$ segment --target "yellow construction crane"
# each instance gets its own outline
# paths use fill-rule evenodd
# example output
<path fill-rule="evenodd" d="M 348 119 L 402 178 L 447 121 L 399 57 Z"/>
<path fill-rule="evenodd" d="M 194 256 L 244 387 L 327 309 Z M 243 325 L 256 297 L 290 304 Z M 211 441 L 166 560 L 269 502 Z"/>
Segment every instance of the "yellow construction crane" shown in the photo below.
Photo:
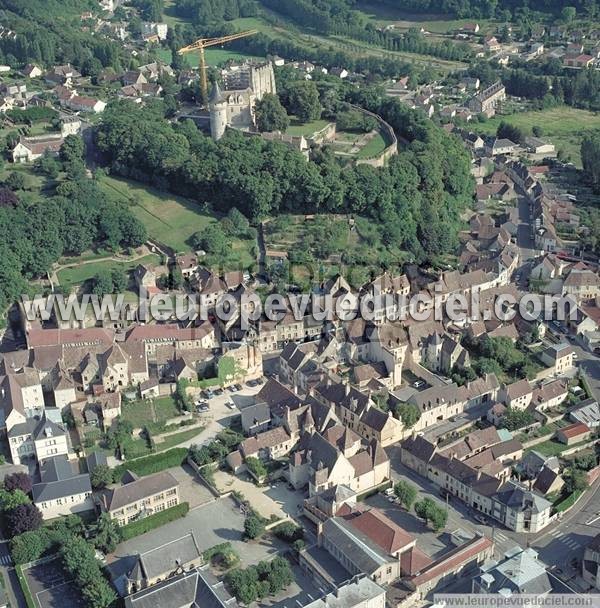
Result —
<path fill-rule="evenodd" d="M 200 39 L 193 43 L 183 48 L 179 49 L 178 54 L 181 55 L 196 51 L 199 51 L 199 63 L 200 81 L 201 89 L 204 100 L 207 100 L 208 90 L 205 59 L 205 48 L 212 46 L 224 44 L 245 37 L 258 33 L 258 30 L 250 30 L 222 37 Z"/>

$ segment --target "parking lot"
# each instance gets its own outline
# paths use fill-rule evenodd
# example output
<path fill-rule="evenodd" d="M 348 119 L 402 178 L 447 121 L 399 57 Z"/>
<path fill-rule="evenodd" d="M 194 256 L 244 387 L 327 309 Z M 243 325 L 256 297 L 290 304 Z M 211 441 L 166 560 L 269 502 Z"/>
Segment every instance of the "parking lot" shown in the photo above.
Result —
<path fill-rule="evenodd" d="M 240 410 L 254 403 L 254 396 L 259 392 L 263 385 L 259 385 L 252 387 L 242 384 L 242 390 L 234 392 L 226 391 L 219 395 L 215 395 L 209 399 L 205 399 L 202 395 L 201 389 L 197 389 L 191 394 L 194 401 L 201 401 L 207 403 L 209 409 L 199 412 L 201 421 L 205 428 L 200 435 L 189 442 L 199 445 L 203 445 L 212 441 L 219 432 L 230 425 L 233 419 L 240 415 Z M 227 406 L 228 403 L 233 403 L 233 408 Z"/>
<path fill-rule="evenodd" d="M 244 515 L 232 498 L 222 498 L 190 511 L 186 517 L 169 523 L 143 535 L 119 544 L 114 553 L 107 558 L 113 579 L 126 572 L 137 554 L 145 552 L 187 535 L 190 531 L 194 532 L 199 550 L 203 551 L 218 544 L 229 542 L 241 558 L 240 566 L 245 567 L 273 557 L 281 550 L 287 547 L 283 542 L 268 538 L 259 541 L 243 542 Z"/>
<path fill-rule="evenodd" d="M 40 608 L 84 608 L 86 604 L 81 595 L 75 583 L 66 579 L 58 558 L 49 562 L 33 566 L 23 571 L 36 606 Z"/>
<path fill-rule="evenodd" d="M 280 481 L 264 487 L 257 487 L 254 482 L 231 474 L 225 471 L 216 471 L 214 477 L 216 486 L 220 492 L 236 491 L 241 492 L 244 496 L 260 515 L 266 518 L 274 517 L 283 518 L 287 515 L 294 517 L 298 516 L 299 508 L 305 496 L 303 492 L 288 489 L 286 482 Z"/>

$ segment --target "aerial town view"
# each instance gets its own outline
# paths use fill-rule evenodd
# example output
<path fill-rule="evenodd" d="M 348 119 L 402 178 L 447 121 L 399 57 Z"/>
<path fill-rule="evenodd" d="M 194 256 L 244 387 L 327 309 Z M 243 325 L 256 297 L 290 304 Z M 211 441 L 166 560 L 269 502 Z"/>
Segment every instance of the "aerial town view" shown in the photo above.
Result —
<path fill-rule="evenodd" d="M 600 0 L 0 0 L 0 608 L 390 608 L 600 605 Z"/>

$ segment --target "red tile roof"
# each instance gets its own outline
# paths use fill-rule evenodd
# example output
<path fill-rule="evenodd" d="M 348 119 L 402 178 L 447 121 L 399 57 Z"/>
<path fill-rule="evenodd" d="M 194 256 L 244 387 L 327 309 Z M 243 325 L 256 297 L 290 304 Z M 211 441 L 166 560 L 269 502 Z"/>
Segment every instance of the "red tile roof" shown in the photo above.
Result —
<path fill-rule="evenodd" d="M 391 555 L 405 548 L 415 542 L 415 538 L 387 517 L 379 509 L 371 509 L 356 515 L 356 512 L 344 518 L 350 521 L 351 525 L 359 530 L 384 550 L 387 554 Z"/>

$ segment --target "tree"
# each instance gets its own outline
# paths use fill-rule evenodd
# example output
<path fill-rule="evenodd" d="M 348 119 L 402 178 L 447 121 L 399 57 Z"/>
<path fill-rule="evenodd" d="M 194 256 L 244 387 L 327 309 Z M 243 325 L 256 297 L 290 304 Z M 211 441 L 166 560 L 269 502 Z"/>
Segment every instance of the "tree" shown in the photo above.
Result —
<path fill-rule="evenodd" d="M 396 413 L 399 418 L 403 423 L 406 428 L 410 428 L 414 426 L 419 420 L 421 415 L 420 409 L 416 405 L 409 403 L 399 403 L 396 408 Z"/>
<path fill-rule="evenodd" d="M 28 504 L 22 504 L 8 512 L 6 519 L 7 519 L 8 527 L 13 536 L 32 530 L 36 530 L 42 525 L 43 519 L 41 512 L 36 505 L 30 503 Z"/>
<path fill-rule="evenodd" d="M 319 119 L 321 115 L 322 109 L 320 102 L 318 90 L 314 82 L 309 81 L 305 81 L 296 84 L 291 90 L 289 94 L 290 109 L 297 119 L 304 123 Z"/>
<path fill-rule="evenodd" d="M 394 492 L 396 496 L 400 501 L 403 506 L 408 510 L 410 509 L 416 499 L 417 495 L 417 489 L 413 485 L 403 480 L 399 480 L 394 486 Z"/>
<path fill-rule="evenodd" d="M 565 473 L 565 488 L 568 493 L 578 492 L 582 492 L 589 487 L 587 476 L 585 471 L 570 467 Z"/>
<path fill-rule="evenodd" d="M 93 540 L 95 547 L 106 553 L 112 553 L 121 539 L 121 535 L 118 523 L 113 519 L 107 513 L 103 513 L 98 519 L 92 528 Z"/>
<path fill-rule="evenodd" d="M 518 144 L 523 142 L 525 138 L 525 132 L 520 128 L 514 125 L 512 125 L 502 120 L 497 129 L 497 137 L 499 138 L 512 140 L 511 141 Z"/>
<path fill-rule="evenodd" d="M 426 523 L 431 523 L 435 531 L 439 531 L 445 527 L 448 515 L 447 510 L 437 505 L 433 499 L 427 497 L 414 504 L 415 514 L 425 520 Z"/>
<path fill-rule="evenodd" d="M 260 132 L 265 132 L 278 131 L 285 132 L 289 125 L 289 118 L 285 109 L 276 95 L 272 94 L 265 94 L 256 104 L 255 108 L 257 127 Z"/>
<path fill-rule="evenodd" d="M 581 146 L 581 154 L 583 169 L 586 176 L 596 191 L 600 188 L 600 134 L 593 133 L 583 138 Z"/>
<path fill-rule="evenodd" d="M 25 176 L 21 173 L 13 171 L 9 174 L 4 183 L 11 190 L 21 190 L 25 189 L 26 183 Z"/>
<path fill-rule="evenodd" d="M 260 537 L 264 534 L 265 530 L 265 523 L 263 518 L 259 516 L 255 513 L 251 513 L 244 521 L 244 531 L 246 538 L 251 539 L 255 539 Z"/>
<path fill-rule="evenodd" d="M 99 270 L 92 280 L 93 284 L 92 293 L 100 297 L 113 293 L 114 290 L 112 278 L 112 273 L 107 269 L 103 269 L 105 268 Z"/>
<path fill-rule="evenodd" d="M 304 534 L 303 528 L 295 524 L 291 521 L 286 521 L 276 526 L 273 530 L 274 534 L 279 538 L 289 543 L 293 543 L 295 541 L 303 538 Z"/>
<path fill-rule="evenodd" d="M 245 463 L 247 468 L 259 481 L 266 477 L 268 472 L 261 460 L 255 457 L 247 457 Z"/>
<path fill-rule="evenodd" d="M 535 420 L 532 413 L 527 410 L 522 410 L 510 407 L 508 407 L 505 412 L 501 422 L 501 428 L 505 428 L 511 431 L 515 431 L 524 427 L 531 425 Z"/>
<path fill-rule="evenodd" d="M 4 487 L 7 491 L 12 492 L 16 490 L 21 490 L 25 494 L 30 494 L 32 490 L 32 481 L 30 476 L 24 472 L 16 472 L 4 477 Z"/>
<path fill-rule="evenodd" d="M 565 23 L 569 23 L 573 22 L 576 17 L 577 12 L 575 6 L 564 6 L 561 11 L 561 18 Z"/>
<path fill-rule="evenodd" d="M 7 188 L 0 188 L 0 207 L 16 208 L 19 203 L 19 199 L 16 194 Z"/>
<path fill-rule="evenodd" d="M 113 481 L 113 477 L 112 470 L 106 465 L 98 465 L 93 470 L 90 475 L 90 479 L 92 488 L 96 489 L 100 489 L 105 487 Z"/>
<path fill-rule="evenodd" d="M 92 581 L 82 589 L 82 595 L 86 601 L 86 605 L 92 608 L 106 608 L 114 604 L 117 597 L 105 579 L 101 577 Z"/>
<path fill-rule="evenodd" d="M 224 255 L 229 250 L 231 245 L 222 228 L 219 224 L 210 224 L 203 230 L 193 235 L 194 246 L 198 249 L 202 249 L 212 255 Z"/>
<path fill-rule="evenodd" d="M 128 281 L 128 277 L 123 271 L 118 268 L 113 268 L 110 273 L 112 284 L 112 293 L 122 293 L 127 287 Z"/>
<path fill-rule="evenodd" d="M 13 510 L 17 507 L 31 502 L 29 496 L 19 489 L 11 491 L 4 489 L 0 489 L 0 509 L 4 512 L 8 512 Z"/>
<path fill-rule="evenodd" d="M 532 132 L 535 137 L 542 137 L 544 134 L 544 128 L 538 125 L 534 125 L 532 128 Z"/>
<path fill-rule="evenodd" d="M 17 564 L 24 564 L 39 559 L 51 546 L 49 535 L 46 529 L 42 528 L 37 530 L 23 533 L 12 538 L 10 542 L 10 550 L 13 561 Z"/>

